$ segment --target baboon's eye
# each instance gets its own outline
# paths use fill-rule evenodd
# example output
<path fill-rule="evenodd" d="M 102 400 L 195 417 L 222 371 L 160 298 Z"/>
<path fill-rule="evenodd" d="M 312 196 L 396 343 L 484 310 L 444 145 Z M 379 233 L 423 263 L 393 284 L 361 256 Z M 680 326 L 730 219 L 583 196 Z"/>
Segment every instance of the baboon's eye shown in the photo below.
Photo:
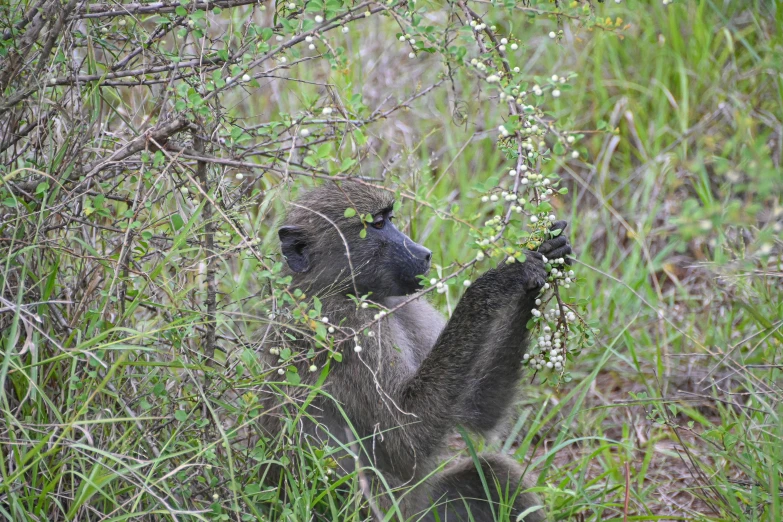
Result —
<path fill-rule="evenodd" d="M 380 215 L 375 216 L 373 221 L 372 226 L 377 229 L 382 229 L 384 226 L 385 222 L 385 218 L 383 214 L 378 214 Z"/>

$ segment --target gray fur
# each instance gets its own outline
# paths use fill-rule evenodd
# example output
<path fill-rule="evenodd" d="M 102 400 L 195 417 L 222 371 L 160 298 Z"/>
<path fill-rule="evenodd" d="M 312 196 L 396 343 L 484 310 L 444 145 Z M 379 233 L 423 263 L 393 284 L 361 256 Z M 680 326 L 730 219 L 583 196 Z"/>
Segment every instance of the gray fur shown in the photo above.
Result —
<path fill-rule="evenodd" d="M 477 468 L 471 460 L 452 462 L 442 472 L 432 473 L 448 455 L 446 443 L 459 424 L 478 434 L 488 434 L 503 422 L 513 403 L 517 385 L 522 375 L 520 362 L 528 343 L 526 324 L 547 274 L 538 253 L 528 252 L 526 263 L 505 264 L 484 274 L 467 289 L 448 323 L 423 297 L 415 300 L 373 325 L 373 337 L 360 334 L 342 345 L 343 362 L 333 362 L 323 390 L 338 402 L 356 433 L 352 433 L 334 401 L 320 395 L 308 410 L 321 426 L 303 419 L 300 432 L 318 444 L 328 441 L 333 448 L 336 440 L 350 448 L 357 448 L 361 463 L 378 469 L 400 498 L 406 487 L 419 484 L 401 503 L 406 518 L 437 508 L 441 520 L 463 520 L 467 501 L 477 522 L 492 520 Z M 330 184 L 304 195 L 291 209 L 284 223 L 306 237 L 307 245 L 284 246 L 291 258 L 299 258 L 306 270 L 291 270 L 292 286 L 322 300 L 322 314 L 342 327 L 341 332 L 356 330 L 373 321 L 377 308 L 359 308 L 348 296 L 356 289 L 372 292 L 369 299 L 390 310 L 409 298 L 399 295 L 401 287 L 412 293 L 409 283 L 401 286 L 388 278 L 407 278 L 425 272 L 429 265 L 429 252 L 392 228 L 378 235 L 369 227 L 366 240 L 358 239 L 363 226 L 358 217 L 343 218 L 347 205 L 374 215 L 392 204 L 389 193 L 351 181 L 338 188 Z M 485 454 L 481 466 L 496 503 L 495 480 L 513 493 L 517 489 L 524 471 L 514 460 L 502 455 Z M 542 245 L 541 250 L 566 256 L 571 250 L 563 234 Z M 512 512 L 519 513 L 538 502 L 533 494 L 518 494 Z M 279 416 L 267 415 L 264 427 L 272 436 L 280 432 Z M 307 372 L 304 360 L 298 372 L 305 383 L 314 384 L 318 375 Z M 357 465 L 349 454 L 337 464 L 347 473 Z M 311 345 L 305 336 L 299 335 L 295 343 L 304 354 Z M 527 522 L 546 520 L 542 510 L 527 515 Z M 380 495 L 374 501 L 384 508 L 391 506 L 387 495 Z M 314 361 L 319 368 L 328 363 L 324 353 Z M 278 358 L 267 354 L 267 364 L 275 367 Z M 352 350 L 357 342 L 364 348 L 359 355 Z M 292 386 L 289 393 L 297 401 L 297 390 Z M 268 405 L 273 412 L 287 407 Z M 396 250 L 390 239 L 403 245 Z M 423 520 L 435 520 L 430 512 Z M 306 250 L 306 263 L 299 255 Z M 352 275 L 347 260 L 355 267 Z"/>

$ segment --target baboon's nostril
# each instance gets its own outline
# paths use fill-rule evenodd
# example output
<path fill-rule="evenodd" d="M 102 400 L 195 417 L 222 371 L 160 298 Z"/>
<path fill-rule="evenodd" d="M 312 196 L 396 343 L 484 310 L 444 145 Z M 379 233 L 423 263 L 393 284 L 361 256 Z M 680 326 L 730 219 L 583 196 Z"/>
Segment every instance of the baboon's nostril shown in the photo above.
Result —
<path fill-rule="evenodd" d="M 431 251 L 427 250 L 427 252 L 425 256 L 425 261 L 429 263 L 431 261 L 432 253 Z"/>

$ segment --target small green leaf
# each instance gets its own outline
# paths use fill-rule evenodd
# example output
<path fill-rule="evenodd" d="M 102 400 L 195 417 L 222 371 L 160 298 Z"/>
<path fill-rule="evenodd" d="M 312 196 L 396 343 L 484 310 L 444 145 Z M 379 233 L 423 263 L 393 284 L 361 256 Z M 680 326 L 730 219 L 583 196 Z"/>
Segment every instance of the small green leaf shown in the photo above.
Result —
<path fill-rule="evenodd" d="M 174 414 L 175 419 L 181 422 L 184 422 L 188 417 L 188 413 L 184 410 L 176 410 Z"/>
<path fill-rule="evenodd" d="M 327 331 L 326 326 L 322 323 L 318 322 L 317 324 L 316 322 L 316 338 L 320 339 L 321 340 L 325 340 L 327 337 Z"/>
<path fill-rule="evenodd" d="M 286 381 L 291 384 L 296 385 L 301 383 L 301 380 L 295 368 L 293 368 L 293 372 L 290 368 L 286 372 Z"/>
<path fill-rule="evenodd" d="M 366 237 L 367 233 L 367 232 L 366 228 L 365 228 L 361 230 L 359 236 L 360 234 L 360 238 L 364 239 Z"/>
<path fill-rule="evenodd" d="M 312 156 L 306 156 L 304 159 L 304 163 L 309 166 L 313 167 L 317 167 L 318 163 L 316 159 Z"/>
<path fill-rule="evenodd" d="M 173 214 L 171 218 L 173 226 L 176 231 L 180 230 L 184 224 L 184 220 L 182 218 L 179 214 Z"/>
<path fill-rule="evenodd" d="M 347 208 L 346 209 L 344 213 L 344 217 L 349 218 L 350 218 L 356 215 L 356 210 L 353 208 L 349 208 L 351 207 Z"/>
<path fill-rule="evenodd" d="M 346 171 L 353 167 L 357 162 L 355 159 L 351 158 L 345 158 L 342 162 L 340 168 L 341 171 Z"/>

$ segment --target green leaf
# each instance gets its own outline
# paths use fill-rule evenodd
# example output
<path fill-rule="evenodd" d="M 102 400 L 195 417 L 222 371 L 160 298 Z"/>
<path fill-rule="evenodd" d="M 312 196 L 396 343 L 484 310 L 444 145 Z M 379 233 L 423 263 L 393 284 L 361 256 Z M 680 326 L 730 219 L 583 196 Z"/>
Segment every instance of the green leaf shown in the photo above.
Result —
<path fill-rule="evenodd" d="M 357 162 L 355 159 L 351 158 L 347 158 L 342 161 L 340 168 L 341 171 L 346 171 L 353 167 Z"/>
<path fill-rule="evenodd" d="M 332 142 L 327 142 L 318 147 L 316 152 L 316 156 L 320 159 L 325 159 L 329 157 L 332 153 Z"/>
<path fill-rule="evenodd" d="M 346 209 L 344 213 L 344 217 L 349 218 L 350 218 L 356 215 L 356 210 L 353 208 L 349 208 L 351 207 L 347 208 Z"/>
<path fill-rule="evenodd" d="M 316 324 L 316 337 L 321 340 L 325 340 L 327 337 L 327 329 L 326 327 L 323 323 L 319 322 L 317 323 Z"/>
<path fill-rule="evenodd" d="M 550 212 L 552 208 L 551 204 L 547 201 L 543 201 L 537 206 L 536 211 L 538 214 Z"/>
<path fill-rule="evenodd" d="M 317 13 L 322 11 L 324 7 L 322 1 L 320 0 L 312 0 L 307 3 L 307 5 L 305 11 L 308 12 L 313 12 Z"/>
<path fill-rule="evenodd" d="M 367 233 L 367 232 L 366 228 L 365 228 L 361 230 L 359 236 L 360 234 L 360 238 L 364 239 L 366 237 Z"/>
<path fill-rule="evenodd" d="M 289 368 L 286 372 L 286 381 L 290 383 L 291 384 L 296 385 L 301 383 L 301 381 L 300 377 L 296 371 L 296 368 L 291 369 L 291 367 L 289 367 Z"/>
<path fill-rule="evenodd" d="M 306 156 L 303 161 L 306 165 L 313 167 L 317 167 L 318 163 L 316 159 L 312 156 Z"/>
<path fill-rule="evenodd" d="M 253 351 L 249 349 L 245 349 L 240 355 L 241 360 L 248 366 L 253 366 L 256 361 L 256 356 Z"/>
<path fill-rule="evenodd" d="M 184 422 L 188 417 L 188 413 L 184 410 L 176 410 L 174 414 L 175 419 L 181 422 Z"/>
<path fill-rule="evenodd" d="M 171 216 L 171 220 L 175 231 L 177 231 L 181 229 L 184 224 L 184 222 L 182 218 L 179 214 L 175 214 Z"/>

